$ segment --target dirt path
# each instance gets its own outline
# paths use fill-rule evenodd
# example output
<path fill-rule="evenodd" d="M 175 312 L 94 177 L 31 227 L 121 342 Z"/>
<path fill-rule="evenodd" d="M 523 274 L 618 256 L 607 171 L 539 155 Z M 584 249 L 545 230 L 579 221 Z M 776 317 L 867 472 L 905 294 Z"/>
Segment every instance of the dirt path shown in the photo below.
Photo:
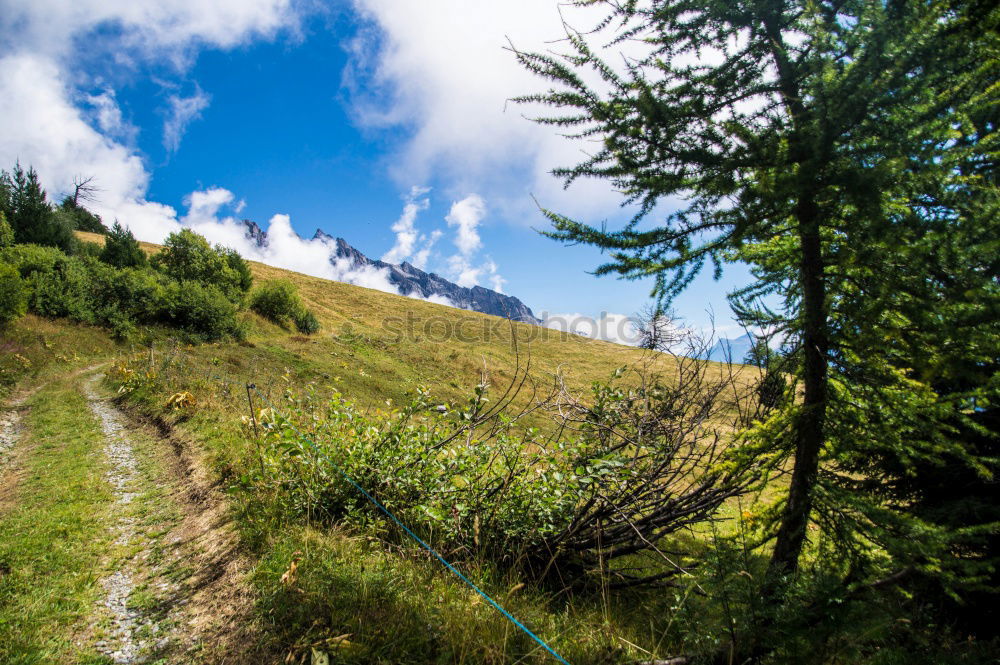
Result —
<path fill-rule="evenodd" d="M 0 515 L 6 510 L 16 492 L 21 477 L 16 462 L 19 452 L 16 448 L 16 444 L 22 433 L 23 404 L 35 391 L 31 390 L 18 392 L 0 408 Z"/>
<path fill-rule="evenodd" d="M 193 447 L 165 428 L 140 423 L 100 393 L 97 374 L 84 380 L 83 387 L 90 407 L 101 423 L 108 462 L 107 479 L 115 495 L 115 518 L 111 527 L 117 551 L 111 572 L 100 581 L 105 593 L 101 610 L 107 628 L 95 647 L 114 662 L 126 665 L 154 660 L 159 663 L 234 662 L 233 654 L 242 654 L 238 662 L 249 662 L 247 648 L 254 643 L 253 598 L 244 580 L 251 564 L 240 552 L 224 500 Z"/>
<path fill-rule="evenodd" d="M 21 407 L 34 391 L 22 391 L 7 401 L 6 405 L 0 408 L 0 469 L 6 468 L 12 458 L 14 445 L 20 433 L 21 417 Z"/>
<path fill-rule="evenodd" d="M 111 624 L 108 638 L 97 643 L 97 650 L 110 658 L 115 663 L 128 665 L 137 662 L 152 651 L 161 651 L 169 644 L 170 635 L 160 636 L 154 644 L 149 643 L 156 635 L 169 632 L 154 617 L 134 607 L 136 569 L 142 564 L 142 553 L 147 552 L 156 544 L 148 532 L 138 528 L 137 519 L 131 505 L 141 489 L 135 452 L 119 412 L 113 405 L 98 395 L 95 385 L 100 377 L 96 375 L 86 381 L 84 385 L 89 406 L 100 421 L 106 444 L 105 449 L 108 460 L 107 480 L 113 489 L 115 500 L 115 523 L 111 527 L 115 536 L 114 545 L 138 549 L 140 556 L 123 562 L 115 571 L 101 580 L 105 595 L 103 603 L 110 614 Z"/>

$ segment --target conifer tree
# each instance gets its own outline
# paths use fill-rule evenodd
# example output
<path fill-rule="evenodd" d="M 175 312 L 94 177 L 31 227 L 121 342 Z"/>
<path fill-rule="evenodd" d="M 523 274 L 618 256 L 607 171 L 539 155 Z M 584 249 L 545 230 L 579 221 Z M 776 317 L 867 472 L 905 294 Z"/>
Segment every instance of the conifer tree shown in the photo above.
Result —
<path fill-rule="evenodd" d="M 623 229 L 606 231 L 546 209 L 555 240 L 596 245 L 611 255 L 596 273 L 655 280 L 654 295 L 663 308 L 704 268 L 740 261 L 750 264 L 755 281 L 730 297 L 742 322 L 783 335 L 791 351 L 789 363 L 802 391 L 750 434 L 750 452 L 775 470 L 793 460 L 787 496 L 776 506 L 767 596 L 773 599 L 798 567 L 811 520 L 839 541 L 854 580 L 878 573 L 867 554 L 872 544 L 887 548 L 899 573 L 915 568 L 968 581 L 977 574 L 953 565 L 956 530 L 908 502 L 901 483 L 891 496 L 885 481 L 903 479 L 916 461 L 933 466 L 945 459 L 986 480 L 993 471 L 982 448 L 971 445 L 968 434 L 990 438 L 974 415 L 997 404 L 997 279 L 998 196 L 996 161 L 1000 10 L 989 2 L 917 2 L 668 0 L 605 2 L 580 0 L 577 5 L 607 5 L 607 19 L 586 35 L 568 28 L 566 54 L 514 53 L 527 69 L 551 82 L 552 89 L 517 101 L 554 107 L 556 113 L 536 119 L 596 146 L 585 162 L 555 171 L 569 183 L 582 178 L 608 179 L 639 211 Z M 962 385 L 949 384 L 943 359 L 977 368 Z M 609 61 L 591 43 L 611 33 L 604 46 L 641 52 Z M 982 515 L 971 517 L 980 533 L 997 527 Z"/>
<path fill-rule="evenodd" d="M 104 247 L 100 256 L 101 261 L 110 265 L 121 268 L 128 267 L 141 267 L 147 264 L 146 256 L 129 228 L 124 227 L 116 220 L 106 238 Z"/>
<path fill-rule="evenodd" d="M 8 222 L 13 230 L 16 242 L 54 246 L 66 250 L 72 250 L 75 241 L 71 221 L 64 216 L 54 214 L 38 178 L 37 172 L 31 167 L 25 172 L 18 162 L 11 174 L 3 173 L 2 177 L 4 194 L 0 198 L 7 199 L 3 202 Z"/>
<path fill-rule="evenodd" d="M 13 231 L 7 222 L 5 212 L 0 208 L 0 248 L 7 247 L 14 244 L 14 236 Z"/>

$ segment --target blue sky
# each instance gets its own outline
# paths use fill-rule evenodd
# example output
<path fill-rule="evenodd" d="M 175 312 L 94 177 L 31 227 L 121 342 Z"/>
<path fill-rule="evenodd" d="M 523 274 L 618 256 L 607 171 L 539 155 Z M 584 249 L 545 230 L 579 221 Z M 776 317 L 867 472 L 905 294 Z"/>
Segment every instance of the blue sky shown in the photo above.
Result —
<path fill-rule="evenodd" d="M 94 175 L 101 189 L 94 207 L 107 218 L 119 217 L 144 238 L 155 241 L 186 224 L 218 241 L 233 244 L 234 218 L 285 225 L 309 239 L 317 228 L 346 239 L 369 256 L 410 258 L 425 248 L 426 268 L 467 284 L 498 285 L 541 313 L 633 314 L 648 301 L 649 283 L 591 277 L 602 256 L 591 247 L 562 247 L 532 230 L 546 225 L 531 199 L 591 223 L 621 224 L 627 216 L 618 206 L 619 197 L 602 183 L 582 183 L 565 192 L 547 170 L 577 160 L 581 147 L 523 118 L 530 110 L 505 104 L 507 97 L 540 89 L 503 48 L 508 38 L 522 48 L 545 48 L 562 33 L 556 3 L 545 0 L 475 3 L 458 0 L 371 0 L 323 4 L 268 0 L 229 0 L 211 5 L 191 0 L 78 0 L 70 10 L 56 0 L 0 0 L 0 27 L 9 39 L 0 49 L 0 160 L 35 165 L 51 193 L 65 191 L 76 174 Z M 695 326 L 706 326 L 711 308 L 721 332 L 735 336 L 723 294 L 748 278 L 745 270 L 736 266 L 718 283 L 705 274 L 674 304 L 677 312 Z M 263 259 L 316 274 L 326 269 L 290 244 L 288 252 Z M 403 225 L 399 221 L 408 202 L 411 215 Z M 413 241 L 400 244 L 400 229 Z M 592 16 L 570 16 L 586 24 Z"/>

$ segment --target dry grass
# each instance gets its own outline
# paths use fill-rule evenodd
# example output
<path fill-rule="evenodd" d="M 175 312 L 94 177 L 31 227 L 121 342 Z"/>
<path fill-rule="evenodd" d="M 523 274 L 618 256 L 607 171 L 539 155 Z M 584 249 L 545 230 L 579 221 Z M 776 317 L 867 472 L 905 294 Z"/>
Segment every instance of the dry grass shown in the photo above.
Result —
<path fill-rule="evenodd" d="M 264 386 L 289 369 L 296 379 L 318 379 L 335 383 L 342 392 L 361 404 L 379 404 L 388 398 L 398 402 L 419 385 L 426 385 L 442 403 L 465 398 L 486 370 L 492 386 L 504 386 L 511 380 L 518 362 L 512 341 L 515 336 L 522 366 L 530 362 L 530 375 L 543 393 L 560 374 L 572 391 L 586 391 L 592 381 L 606 379 L 618 366 L 643 366 L 668 378 L 673 374 L 674 359 L 669 356 L 522 323 L 510 323 L 501 318 L 306 275 L 250 261 L 255 283 L 282 278 L 294 283 L 305 305 L 315 313 L 323 329 L 309 339 L 248 313 L 253 329 L 250 347 L 222 344 L 192 350 L 197 354 L 211 354 L 223 371 Z M 103 235 L 78 233 L 83 240 L 103 243 Z M 736 382 L 746 385 L 752 378 L 753 371 L 736 370 L 743 373 Z M 158 244 L 140 243 L 149 255 L 160 250 Z M 524 405 L 531 397 L 527 388 L 515 406 Z M 721 373 L 731 370 L 720 363 L 713 371 Z"/>

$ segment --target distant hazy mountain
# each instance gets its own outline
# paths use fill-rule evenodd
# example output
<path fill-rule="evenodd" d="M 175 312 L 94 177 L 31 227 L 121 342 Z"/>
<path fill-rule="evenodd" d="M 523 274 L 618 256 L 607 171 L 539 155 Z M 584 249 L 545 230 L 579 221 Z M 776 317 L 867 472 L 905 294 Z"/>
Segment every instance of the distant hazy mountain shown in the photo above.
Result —
<path fill-rule="evenodd" d="M 705 355 L 707 359 L 721 362 L 729 360 L 734 363 L 742 363 L 744 358 L 753 346 L 754 340 L 748 333 L 735 339 L 725 338 L 720 338 L 716 343 Z"/>
<path fill-rule="evenodd" d="M 369 266 L 373 268 L 386 271 L 389 282 L 398 288 L 401 294 L 420 297 L 426 299 L 434 296 L 446 298 L 453 306 L 533 324 L 542 323 L 534 315 L 532 311 L 517 298 L 478 286 L 468 288 L 459 286 L 436 274 L 426 272 L 407 262 L 397 265 L 371 259 L 349 244 L 342 238 L 335 238 L 317 229 L 313 239 L 322 239 L 332 245 L 331 262 L 347 259 L 354 268 Z M 248 237 L 261 247 L 267 246 L 267 233 L 254 222 L 244 219 Z"/>

